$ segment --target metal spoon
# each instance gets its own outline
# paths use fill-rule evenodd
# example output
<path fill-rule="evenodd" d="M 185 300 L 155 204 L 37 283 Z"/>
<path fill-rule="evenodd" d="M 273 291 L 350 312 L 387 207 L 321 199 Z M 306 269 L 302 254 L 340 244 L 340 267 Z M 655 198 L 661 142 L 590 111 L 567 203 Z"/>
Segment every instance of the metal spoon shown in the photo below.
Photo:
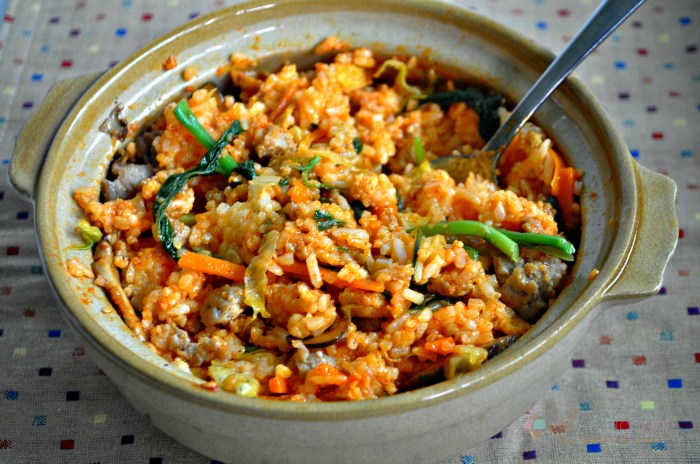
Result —
<path fill-rule="evenodd" d="M 549 66 L 514 109 L 510 115 L 480 151 L 474 154 L 454 155 L 437 158 L 430 162 L 434 167 L 445 170 L 458 182 L 463 181 L 471 171 L 497 183 L 497 167 L 501 156 L 509 143 L 531 116 L 571 72 L 645 1 L 643 0 L 603 0 L 596 10 L 562 52 Z"/>

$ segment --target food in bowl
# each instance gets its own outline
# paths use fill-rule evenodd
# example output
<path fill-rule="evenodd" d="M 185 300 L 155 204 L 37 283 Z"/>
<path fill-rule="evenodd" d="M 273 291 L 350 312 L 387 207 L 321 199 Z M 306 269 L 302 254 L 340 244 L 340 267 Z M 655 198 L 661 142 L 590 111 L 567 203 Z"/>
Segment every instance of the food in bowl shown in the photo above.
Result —
<path fill-rule="evenodd" d="M 366 48 L 353 49 L 331 37 L 315 47 L 320 60 L 308 71 L 289 64 L 270 74 L 257 70 L 255 60 L 234 54 L 228 65 L 229 85 L 194 88 L 189 98 L 171 104 L 117 152 L 100 189 L 77 189 L 75 199 L 88 217 L 77 229 L 94 254 L 92 269 L 96 284 L 104 288 L 130 330 L 153 350 L 179 368 L 207 381 L 203 386 L 245 396 L 294 401 L 332 401 L 377 398 L 434 383 L 476 369 L 527 331 L 566 285 L 568 264 L 574 259 L 574 246 L 565 236 L 578 236 L 580 174 L 564 162 L 542 130 L 529 123 L 506 151 L 499 167 L 501 187 L 473 173 L 461 184 L 429 164 L 436 157 L 479 150 L 506 114 L 502 96 L 463 85 L 454 75 L 423 57 L 382 57 Z M 92 274 L 74 262 L 68 269 L 76 275 Z"/>

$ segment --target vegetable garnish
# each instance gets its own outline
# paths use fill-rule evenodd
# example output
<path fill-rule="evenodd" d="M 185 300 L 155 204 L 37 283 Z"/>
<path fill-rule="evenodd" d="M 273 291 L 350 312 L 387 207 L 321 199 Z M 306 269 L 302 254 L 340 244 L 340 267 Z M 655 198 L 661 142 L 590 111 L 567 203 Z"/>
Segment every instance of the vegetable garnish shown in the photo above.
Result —
<path fill-rule="evenodd" d="M 477 221 L 467 220 L 457 220 L 459 221 L 446 222 L 424 225 L 419 228 L 425 236 L 432 236 L 440 234 L 453 235 L 470 235 L 480 237 L 484 239 L 502 252 L 513 261 L 516 262 L 520 260 L 518 244 L 499 230 L 486 224 Z"/>
<path fill-rule="evenodd" d="M 265 307 L 265 299 L 268 283 L 267 270 L 271 263 L 276 251 L 276 245 L 280 234 L 277 230 L 272 230 L 265 235 L 258 253 L 251 261 L 244 273 L 244 300 L 245 304 L 252 308 L 254 312 L 252 318 L 255 319 L 258 314 L 265 318 L 271 317 Z"/>
<path fill-rule="evenodd" d="M 165 212 L 172 199 L 179 193 L 189 180 L 198 175 L 209 175 L 215 172 L 220 154 L 224 148 L 232 139 L 244 131 L 239 121 L 235 121 L 203 156 L 197 166 L 183 173 L 170 175 L 162 185 L 156 196 L 153 209 L 154 221 L 157 235 L 166 251 L 175 259 L 179 258 L 180 252 L 173 243 L 174 229 L 168 217 Z"/>
<path fill-rule="evenodd" d="M 413 150 L 416 158 L 416 164 L 418 165 L 422 164 L 425 159 L 425 149 L 421 137 L 414 137 L 412 142 L 413 146 Z"/>
<path fill-rule="evenodd" d="M 247 160 L 242 163 L 237 163 L 228 155 L 227 155 L 220 158 L 219 163 L 215 171 L 215 172 L 228 177 L 234 172 L 237 172 L 250 181 L 258 176 L 255 170 L 255 163 L 251 160 Z"/>
<path fill-rule="evenodd" d="M 315 210 L 313 218 L 316 222 L 318 230 L 325 231 L 335 227 L 340 227 L 345 226 L 346 222 L 336 218 L 331 214 L 321 210 Z"/>
<path fill-rule="evenodd" d="M 574 245 L 564 238 L 560 236 L 547 235 L 543 234 L 521 232 L 517 232 L 506 230 L 501 230 L 502 233 L 520 245 L 525 247 L 532 248 L 568 261 L 572 261 L 575 250 Z"/>
<path fill-rule="evenodd" d="M 79 221 L 77 228 L 80 232 L 81 237 L 84 243 L 83 245 L 74 245 L 69 248 L 74 249 L 78 249 L 80 250 L 91 249 L 94 244 L 99 242 L 102 239 L 103 235 L 101 231 L 98 227 L 90 225 L 88 221 L 84 219 Z"/>
<path fill-rule="evenodd" d="M 475 88 L 466 88 L 464 89 L 458 89 L 417 97 L 422 103 L 433 102 L 439 104 L 443 109 L 448 108 L 454 103 L 464 102 L 478 114 L 479 118 L 479 133 L 483 140 L 487 140 L 493 135 L 500 125 L 500 118 L 497 111 L 503 102 L 503 96 L 495 94 L 486 94 Z"/>
<path fill-rule="evenodd" d="M 374 75 L 375 78 L 379 77 L 390 67 L 397 70 L 397 75 L 394 83 L 401 89 L 407 91 L 413 98 L 421 98 L 425 96 L 420 89 L 407 83 L 408 67 L 405 63 L 397 59 L 390 59 L 385 61 L 384 61 L 379 69 Z"/>
<path fill-rule="evenodd" d="M 178 266 L 185 269 L 218 276 L 226 278 L 238 283 L 243 282 L 245 271 L 245 267 L 222 259 L 190 251 L 184 251 L 178 261 Z"/>
<path fill-rule="evenodd" d="M 335 287 L 346 288 L 354 288 L 379 293 L 383 292 L 385 288 L 383 283 L 367 279 L 355 279 L 352 281 L 348 281 L 340 279 L 337 272 L 323 268 L 319 268 L 321 277 L 324 282 Z M 293 264 L 279 266 L 287 273 L 305 277 L 310 276 L 306 263 L 296 262 Z"/>
<path fill-rule="evenodd" d="M 355 137 L 352 142 L 354 148 L 356 153 L 359 154 L 361 153 L 363 148 L 363 144 L 361 141 L 359 137 Z"/>
<path fill-rule="evenodd" d="M 307 187 L 312 188 L 319 188 L 332 189 L 332 187 L 326 185 L 318 181 L 308 179 L 309 174 L 315 166 L 319 164 L 322 159 L 321 156 L 313 156 L 307 164 L 296 166 L 298 165 L 288 165 L 292 168 L 301 172 L 302 177 L 302 181 Z"/>
<path fill-rule="evenodd" d="M 501 251 L 513 261 L 519 261 L 519 245 L 549 254 L 564 260 L 571 261 L 576 248 L 563 237 L 543 234 L 510 231 L 505 229 L 499 229 L 477 221 L 465 220 L 456 221 L 425 225 L 419 228 L 427 237 L 439 234 L 454 235 L 470 235 L 483 238 Z"/>
<path fill-rule="evenodd" d="M 463 245 L 464 249 L 472 260 L 478 260 L 479 258 L 479 251 L 474 248 L 467 245 Z"/>
<path fill-rule="evenodd" d="M 182 99 L 177 105 L 173 112 L 175 116 L 185 127 L 205 148 L 210 149 L 213 147 L 216 141 L 206 130 L 197 119 L 185 99 Z"/>

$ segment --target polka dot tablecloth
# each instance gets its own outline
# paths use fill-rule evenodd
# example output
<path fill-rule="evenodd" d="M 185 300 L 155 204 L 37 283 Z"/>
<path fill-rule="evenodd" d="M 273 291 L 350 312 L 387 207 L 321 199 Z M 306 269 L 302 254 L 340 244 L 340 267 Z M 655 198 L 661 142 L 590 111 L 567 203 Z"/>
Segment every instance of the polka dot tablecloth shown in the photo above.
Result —
<path fill-rule="evenodd" d="M 678 185 L 679 241 L 659 294 L 639 303 L 607 309 L 594 321 L 588 337 L 573 353 L 569 367 L 549 392 L 523 416 L 486 442 L 446 461 L 453 464 L 534 462 L 539 463 L 587 462 L 606 463 L 700 463 L 700 147 L 700 27 L 700 2 L 696 0 L 650 0 L 576 71 L 600 100 L 640 164 L 674 178 Z M 7 172 L 15 137 L 28 116 L 38 107 L 51 84 L 62 79 L 108 68 L 160 34 L 198 15 L 236 2 L 211 0 L 0 0 L 0 206 L 0 463 L 205 463 L 216 462 L 183 447 L 156 429 L 126 402 L 110 381 L 89 358 L 60 315 L 43 272 L 33 231 L 32 206 L 17 197 L 8 185 Z M 463 0 L 463 4 L 516 29 L 558 53 L 598 3 L 591 0 Z"/>

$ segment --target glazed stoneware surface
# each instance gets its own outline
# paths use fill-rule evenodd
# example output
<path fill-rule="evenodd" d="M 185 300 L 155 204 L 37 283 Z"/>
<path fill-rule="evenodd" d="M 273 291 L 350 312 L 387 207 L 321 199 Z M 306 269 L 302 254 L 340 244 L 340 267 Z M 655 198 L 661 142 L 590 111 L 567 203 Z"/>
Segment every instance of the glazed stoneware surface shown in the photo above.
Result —
<path fill-rule="evenodd" d="M 64 84 L 49 95 L 46 103 L 71 107 L 75 97 L 83 95 L 60 125 L 38 179 L 30 168 L 40 165 L 44 152 L 19 138 L 10 173 L 17 189 L 35 198 L 38 235 L 47 272 L 68 319 L 102 369 L 112 378 L 125 396 L 157 426 L 186 445 L 217 460 L 235 462 L 273 462 L 283 447 L 286 462 L 424 462 L 451 456 L 493 435 L 525 412 L 553 382 L 596 313 L 605 305 L 653 295 L 659 288 L 664 267 L 676 244 L 677 230 L 674 206 L 675 185 L 668 179 L 638 166 L 591 94 L 574 78 L 565 83 L 537 114 L 537 121 L 552 137 L 569 162 L 585 173 L 582 198 L 583 230 L 572 281 L 541 320 L 518 343 L 474 373 L 424 389 L 367 402 L 324 404 L 293 404 L 245 398 L 201 388 L 199 381 L 170 365 L 148 349 L 129 332 L 104 295 L 87 280 L 69 277 L 64 263 L 72 257 L 90 263 L 90 252 L 68 249 L 76 241 L 72 230 L 83 215 L 71 198 L 75 188 L 98 185 L 117 146 L 98 128 L 118 103 L 124 107 L 121 116 L 131 124 L 146 124 L 161 107 L 185 94 L 185 87 L 215 79 L 216 70 L 234 52 L 252 55 L 269 67 L 289 59 L 308 64 L 312 47 L 331 34 L 356 46 L 367 46 L 388 53 L 427 55 L 495 88 L 514 101 L 523 95 L 552 58 L 536 44 L 466 10 L 435 2 L 403 1 L 320 1 L 258 2 L 204 16 L 161 38 L 93 82 L 95 76 Z M 26 127 L 50 132 L 60 118 L 36 118 Z M 182 70 L 192 64 L 200 71 L 196 81 L 183 82 Z M 174 52 L 179 66 L 166 72 L 161 64 Z M 651 227 L 660 221 L 665 227 Z"/>

